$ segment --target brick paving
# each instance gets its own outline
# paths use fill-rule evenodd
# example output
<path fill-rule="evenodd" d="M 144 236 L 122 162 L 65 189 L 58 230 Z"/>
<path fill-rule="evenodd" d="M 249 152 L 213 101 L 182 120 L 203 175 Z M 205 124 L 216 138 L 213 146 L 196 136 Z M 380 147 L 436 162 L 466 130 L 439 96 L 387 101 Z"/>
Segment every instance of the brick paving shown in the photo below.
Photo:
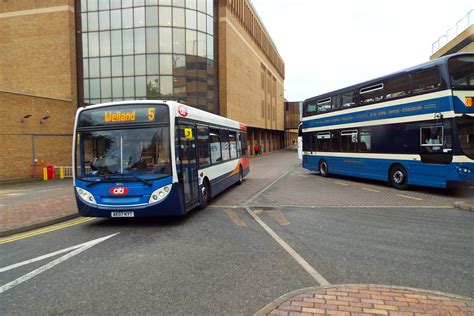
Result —
<path fill-rule="evenodd" d="M 34 228 L 43 226 L 42 223 L 46 224 L 54 220 L 62 219 L 66 219 L 77 214 L 77 209 L 72 188 L 68 183 L 58 181 L 57 183 L 45 183 L 39 182 L 22 186 L 16 185 L 13 187 L 9 185 L 0 185 L 0 236 L 5 236 Z M 11 192 L 16 192 L 14 196 Z"/>
<path fill-rule="evenodd" d="M 323 288 L 307 291 L 289 298 L 285 296 L 281 298 L 282 302 L 275 302 L 257 315 L 305 316 L 320 315 L 334 315 L 347 316 L 370 315 L 409 316 L 427 316 L 436 315 L 459 316 L 474 316 L 474 300 L 455 296 L 448 294 L 405 288 L 364 285 L 348 285 L 346 286 L 327 286 Z"/>

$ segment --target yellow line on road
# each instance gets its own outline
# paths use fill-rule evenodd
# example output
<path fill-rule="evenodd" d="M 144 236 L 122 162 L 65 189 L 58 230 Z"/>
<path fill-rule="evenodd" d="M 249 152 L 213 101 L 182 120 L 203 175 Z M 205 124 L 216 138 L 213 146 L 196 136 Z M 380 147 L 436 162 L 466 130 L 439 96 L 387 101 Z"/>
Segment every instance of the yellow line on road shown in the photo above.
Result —
<path fill-rule="evenodd" d="M 382 191 L 367 188 L 361 188 L 364 190 L 372 192 L 380 193 Z"/>
<path fill-rule="evenodd" d="M 335 182 L 333 183 L 345 186 L 346 186 L 350 185 L 345 183 L 339 182 Z"/>
<path fill-rule="evenodd" d="M 265 212 L 274 220 L 279 224 L 282 225 L 288 225 L 289 223 L 288 219 L 286 217 L 281 211 L 277 210 L 274 210 L 270 211 Z"/>
<path fill-rule="evenodd" d="M 224 209 L 224 211 L 235 224 L 242 227 L 248 226 L 247 225 L 235 212 L 230 209 Z"/>
<path fill-rule="evenodd" d="M 0 238 L 0 244 L 4 244 L 23 239 L 43 234 L 51 232 L 80 224 L 95 220 L 95 218 L 80 218 L 63 223 L 32 231 L 11 236 L 3 238 Z"/>
<path fill-rule="evenodd" d="M 418 201 L 422 201 L 424 199 L 409 196 L 398 194 L 397 195 L 397 196 L 402 197 L 409 199 L 418 200 Z"/>

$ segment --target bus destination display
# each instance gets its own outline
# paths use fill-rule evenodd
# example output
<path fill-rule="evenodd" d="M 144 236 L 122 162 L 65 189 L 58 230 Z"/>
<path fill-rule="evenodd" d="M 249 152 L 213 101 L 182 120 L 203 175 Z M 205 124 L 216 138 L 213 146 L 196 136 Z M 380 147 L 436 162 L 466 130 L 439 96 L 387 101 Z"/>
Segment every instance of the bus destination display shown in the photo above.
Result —
<path fill-rule="evenodd" d="M 168 122 L 168 112 L 166 106 L 148 106 L 131 106 L 109 107 L 98 109 L 93 109 L 84 111 L 80 114 L 79 123 L 79 127 L 100 126 L 107 126 L 119 124 L 138 123 L 164 123 Z"/>

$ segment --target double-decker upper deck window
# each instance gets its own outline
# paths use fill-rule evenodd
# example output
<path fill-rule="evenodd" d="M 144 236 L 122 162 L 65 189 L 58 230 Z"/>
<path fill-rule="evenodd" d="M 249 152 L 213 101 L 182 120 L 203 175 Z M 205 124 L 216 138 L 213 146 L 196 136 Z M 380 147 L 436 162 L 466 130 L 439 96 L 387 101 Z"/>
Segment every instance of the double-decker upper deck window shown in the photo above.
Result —
<path fill-rule="evenodd" d="M 356 92 L 354 91 L 350 91 L 345 93 L 342 95 L 342 103 L 341 107 L 342 109 L 349 108 L 355 106 L 356 102 Z"/>
<path fill-rule="evenodd" d="M 413 92 L 416 93 L 426 92 L 432 90 L 440 88 L 441 84 L 441 79 L 439 71 L 437 67 L 432 68 L 413 73 Z"/>
<path fill-rule="evenodd" d="M 451 82 L 451 84 L 454 88 L 459 87 L 474 87 L 474 56 L 461 56 L 459 57 L 455 57 L 450 59 L 448 64 Z"/>
<path fill-rule="evenodd" d="M 304 104 L 304 116 L 311 116 L 316 114 L 317 112 L 317 106 L 316 102 L 310 102 L 312 103 L 308 103 Z"/>
<path fill-rule="evenodd" d="M 405 96 L 409 94 L 410 92 L 410 76 L 408 75 L 401 75 L 403 76 L 398 76 L 394 78 L 387 80 L 384 85 L 385 97 L 385 99 L 391 99 Z"/>
<path fill-rule="evenodd" d="M 384 85 L 381 83 L 379 84 L 373 85 L 366 87 L 360 89 L 360 104 L 362 105 L 377 102 L 382 100 L 383 98 L 383 89 Z"/>
<path fill-rule="evenodd" d="M 326 99 L 319 100 L 317 103 L 317 114 L 324 113 L 331 111 L 331 98 L 324 98 Z"/>

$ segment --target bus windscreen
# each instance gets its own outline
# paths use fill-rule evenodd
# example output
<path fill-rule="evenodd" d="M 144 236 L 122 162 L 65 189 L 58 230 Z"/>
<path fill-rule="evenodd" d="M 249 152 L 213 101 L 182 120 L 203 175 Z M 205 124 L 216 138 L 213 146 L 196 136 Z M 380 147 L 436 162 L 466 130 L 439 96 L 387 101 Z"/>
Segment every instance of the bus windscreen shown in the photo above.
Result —
<path fill-rule="evenodd" d="M 463 87 L 467 87 L 474 88 L 474 56 L 460 56 L 458 57 L 454 57 L 449 60 L 449 70 L 451 81 L 451 85 L 455 88 Z"/>

